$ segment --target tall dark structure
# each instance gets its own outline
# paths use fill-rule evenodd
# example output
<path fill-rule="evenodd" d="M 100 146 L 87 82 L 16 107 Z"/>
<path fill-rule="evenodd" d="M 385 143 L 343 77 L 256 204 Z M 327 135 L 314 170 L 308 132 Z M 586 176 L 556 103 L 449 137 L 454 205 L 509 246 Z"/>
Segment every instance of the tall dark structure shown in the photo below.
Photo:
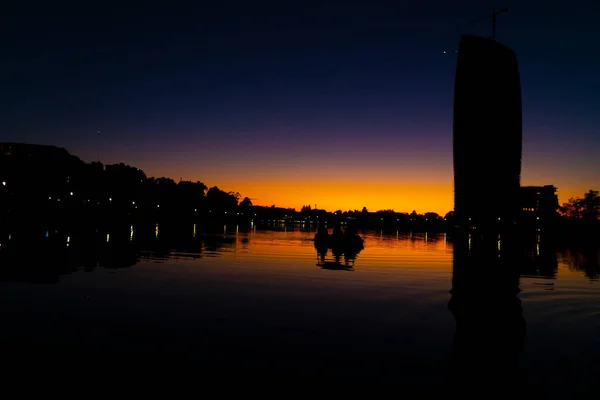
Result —
<path fill-rule="evenodd" d="M 522 143 L 522 113 L 520 80 L 516 55 L 511 49 L 491 39 L 470 35 L 464 35 L 459 44 L 455 84 L 453 142 L 454 165 L 455 215 L 459 225 L 502 221 L 512 223 L 520 213 L 519 197 Z"/>

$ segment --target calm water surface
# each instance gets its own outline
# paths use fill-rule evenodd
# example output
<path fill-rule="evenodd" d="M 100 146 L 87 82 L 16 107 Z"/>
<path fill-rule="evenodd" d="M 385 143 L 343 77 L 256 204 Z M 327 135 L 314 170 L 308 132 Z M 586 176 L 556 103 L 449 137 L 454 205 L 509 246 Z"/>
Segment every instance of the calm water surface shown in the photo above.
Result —
<path fill-rule="evenodd" d="M 297 231 L 253 231 L 215 236 L 198 236 L 184 251 L 172 246 L 138 248 L 126 268 L 103 268 L 100 260 L 81 262 L 75 243 L 48 262 L 71 265 L 50 284 L 35 283 L 35 274 L 3 273 L 0 289 L 3 352 L 16 358 L 52 355 L 90 359 L 109 356 L 126 362 L 133 360 L 183 360 L 210 364 L 212 371 L 257 371 L 340 376 L 348 375 L 348 371 L 375 379 L 436 384 L 444 381 L 450 369 L 458 318 L 448 305 L 455 295 L 467 327 L 482 326 L 473 340 L 492 366 L 496 347 L 518 355 L 517 365 L 504 365 L 505 360 L 498 360 L 497 369 L 521 369 L 528 384 L 549 395 L 561 390 L 571 394 L 591 389 L 598 378 L 600 359 L 600 283 L 596 278 L 598 249 L 584 251 L 545 249 L 543 243 L 535 245 L 519 264 L 516 280 L 504 287 L 503 272 L 477 258 L 476 267 L 462 267 L 455 257 L 453 245 L 445 234 L 364 233 L 365 248 L 347 263 L 342 255 L 339 266 L 330 250 L 323 259 L 314 249 L 313 233 Z M 519 307 L 505 306 L 494 295 L 512 290 Z M 510 342 L 502 343 L 507 324 L 513 336 L 524 339 L 522 351 Z M 122 251 L 113 249 L 108 237 L 101 250 L 120 258 Z M 513 321 L 523 318 L 526 328 L 513 328 Z M 24 269 L 33 254 L 27 253 L 20 257 Z M 460 284 L 452 276 L 463 268 Z"/>

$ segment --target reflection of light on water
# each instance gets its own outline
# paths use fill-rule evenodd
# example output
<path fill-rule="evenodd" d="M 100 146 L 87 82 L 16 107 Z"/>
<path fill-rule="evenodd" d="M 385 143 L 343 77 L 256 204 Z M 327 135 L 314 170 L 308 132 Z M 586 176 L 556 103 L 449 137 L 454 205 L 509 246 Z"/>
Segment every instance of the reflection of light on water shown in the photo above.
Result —
<path fill-rule="evenodd" d="M 497 249 L 500 253 L 501 249 L 501 237 L 499 233 L 498 235 Z"/>
<path fill-rule="evenodd" d="M 536 255 L 539 256 L 540 250 L 540 246 L 539 241 L 536 245 Z"/>
<path fill-rule="evenodd" d="M 468 247 L 469 251 L 471 250 L 472 240 L 472 235 L 470 232 L 468 235 Z"/>
<path fill-rule="evenodd" d="M 66 245 L 68 248 L 70 244 L 70 236 L 68 236 L 66 240 L 67 244 L 66 242 Z"/>
<path fill-rule="evenodd" d="M 9 234 L 8 236 L 8 240 L 11 240 L 12 236 L 12 234 Z"/>
<path fill-rule="evenodd" d="M 193 228 L 193 236 L 195 239 L 196 235 L 196 223 L 194 223 Z"/>
<path fill-rule="evenodd" d="M 132 224 L 130 227 L 130 241 L 132 241 L 134 236 L 134 228 Z"/>
<path fill-rule="evenodd" d="M 46 231 L 45 236 L 47 239 L 49 236 L 49 231 Z"/>
<path fill-rule="evenodd" d="M 226 232 L 226 223 L 224 226 L 224 235 Z"/>
<path fill-rule="evenodd" d="M 447 248 L 447 235 L 448 234 L 444 233 L 444 250 L 448 249 Z"/>
<path fill-rule="evenodd" d="M 159 234 L 159 225 L 160 224 L 156 223 L 155 228 L 155 238 L 158 238 Z"/>
<path fill-rule="evenodd" d="M 239 233 L 239 225 L 236 225 L 236 237 Z"/>
<path fill-rule="evenodd" d="M 106 238 L 106 239 L 107 244 L 110 240 L 110 234 L 107 233 Z"/>

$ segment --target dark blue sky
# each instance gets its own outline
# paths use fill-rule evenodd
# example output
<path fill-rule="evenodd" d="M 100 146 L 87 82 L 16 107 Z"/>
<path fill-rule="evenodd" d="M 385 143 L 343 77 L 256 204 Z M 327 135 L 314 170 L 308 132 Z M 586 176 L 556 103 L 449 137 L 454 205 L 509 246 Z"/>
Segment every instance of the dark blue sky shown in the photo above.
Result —
<path fill-rule="evenodd" d="M 461 33 L 491 34 L 491 22 L 482 18 L 491 11 L 492 3 L 478 1 L 432 2 L 371 2 L 312 6 L 305 3 L 267 4 L 220 2 L 218 7 L 179 9 L 95 9 L 95 16 L 68 16 L 91 9 L 8 10 L 1 15 L 2 57 L 0 63 L 0 140 L 52 144 L 65 147 L 88 162 L 99 155 L 104 162 L 126 162 L 146 170 L 149 174 L 198 179 L 234 190 L 250 190 L 250 181 L 269 181 L 273 191 L 278 182 L 321 183 L 330 178 L 367 183 L 374 179 L 404 187 L 418 183 L 444 189 L 452 186 L 451 147 L 453 86 L 455 55 L 442 52 L 456 47 Z M 517 51 L 521 71 L 524 120 L 523 184 L 557 184 L 563 200 L 600 183 L 600 50 L 600 3 L 592 1 L 555 2 L 509 1 L 496 5 L 510 9 L 498 17 L 497 39 Z M 451 206 L 451 193 L 444 193 L 442 208 Z M 381 187 L 362 199 L 373 199 L 387 189 Z M 265 193 L 247 193 L 267 202 Z M 280 193 L 281 203 L 296 195 Z M 317 191 L 308 197 L 319 199 Z"/>

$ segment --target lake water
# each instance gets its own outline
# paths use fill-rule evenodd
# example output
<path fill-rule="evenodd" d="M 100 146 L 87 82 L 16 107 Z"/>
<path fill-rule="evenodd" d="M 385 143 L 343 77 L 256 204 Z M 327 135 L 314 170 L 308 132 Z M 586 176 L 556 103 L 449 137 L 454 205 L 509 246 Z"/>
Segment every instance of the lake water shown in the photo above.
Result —
<path fill-rule="evenodd" d="M 575 249 L 545 248 L 543 240 L 520 252 L 520 259 L 508 259 L 497 249 L 459 250 L 445 234 L 363 232 L 364 249 L 348 261 L 341 255 L 337 264 L 334 254 L 317 255 L 310 231 L 254 231 L 216 235 L 198 235 L 182 243 L 162 243 L 157 231 L 155 242 L 117 241 L 109 235 L 89 246 L 58 234 L 51 245 L 16 245 L 17 238 L 3 238 L 0 254 L 4 253 L 0 266 L 1 341 L 5 360 L 35 362 L 58 358 L 83 364 L 105 360 L 120 364 L 193 365 L 211 376 L 255 374 L 345 382 L 388 383 L 419 386 L 422 392 L 445 389 L 453 381 L 472 386 L 481 378 L 490 385 L 505 386 L 507 382 L 520 382 L 541 395 L 573 395 L 593 389 L 600 373 L 600 283 L 596 278 L 599 256 L 597 248 Z"/>

